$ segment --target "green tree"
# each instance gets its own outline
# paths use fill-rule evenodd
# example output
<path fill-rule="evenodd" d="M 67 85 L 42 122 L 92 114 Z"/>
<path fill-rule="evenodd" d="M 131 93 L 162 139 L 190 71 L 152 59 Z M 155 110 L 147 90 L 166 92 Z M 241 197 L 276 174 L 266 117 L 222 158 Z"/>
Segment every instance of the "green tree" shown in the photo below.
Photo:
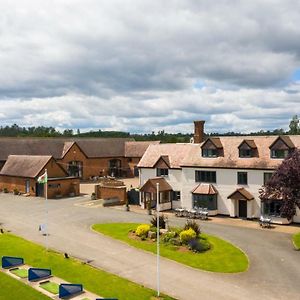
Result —
<path fill-rule="evenodd" d="M 290 220 L 296 213 L 296 207 L 300 208 L 300 149 L 295 149 L 292 154 L 281 163 L 271 178 L 262 188 L 259 192 L 260 194 L 260 198 L 262 201 L 277 200 L 281 199 L 282 205 L 280 211 L 281 216 Z"/>
<path fill-rule="evenodd" d="M 289 134 L 296 135 L 296 134 L 300 134 L 300 126 L 299 119 L 297 115 L 294 115 L 291 120 L 289 126 L 290 129 Z"/>

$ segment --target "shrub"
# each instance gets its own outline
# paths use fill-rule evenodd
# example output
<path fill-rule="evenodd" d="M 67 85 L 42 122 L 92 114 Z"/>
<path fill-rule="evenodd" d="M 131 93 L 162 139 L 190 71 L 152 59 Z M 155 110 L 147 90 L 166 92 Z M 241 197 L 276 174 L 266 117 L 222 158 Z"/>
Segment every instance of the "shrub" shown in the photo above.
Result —
<path fill-rule="evenodd" d="M 186 244 L 191 240 L 196 238 L 196 233 L 192 228 L 188 228 L 190 229 L 184 230 L 180 233 L 180 239 L 182 243 Z"/>
<path fill-rule="evenodd" d="M 136 230 L 136 234 L 137 236 L 145 238 L 147 236 L 150 229 L 150 225 L 146 224 L 141 224 L 143 225 L 139 225 Z"/>
<path fill-rule="evenodd" d="M 181 244 L 181 242 L 179 238 L 171 238 L 169 241 L 169 243 L 175 246 L 180 246 Z"/>
<path fill-rule="evenodd" d="M 4 193 L 8 193 L 8 189 L 5 187 L 3 190 Z"/>
<path fill-rule="evenodd" d="M 177 234 L 175 233 L 177 232 L 168 232 L 162 236 L 162 241 L 166 243 L 170 241 L 170 239 L 175 238 Z"/>
<path fill-rule="evenodd" d="M 19 193 L 19 191 L 16 187 L 13 191 L 14 195 L 18 195 Z"/>
<path fill-rule="evenodd" d="M 188 242 L 189 249 L 195 252 L 202 252 L 206 251 L 210 249 L 210 245 L 206 240 L 192 239 Z"/>
<path fill-rule="evenodd" d="M 157 232 L 157 230 L 156 226 L 151 226 L 150 229 L 150 231 L 155 232 Z"/>
<path fill-rule="evenodd" d="M 201 232 L 199 224 L 197 223 L 193 220 L 187 220 L 184 226 L 184 230 L 193 229 L 196 234 L 197 238 L 199 236 Z"/>
<path fill-rule="evenodd" d="M 160 215 L 159 218 L 159 228 L 164 229 L 166 228 L 166 221 L 164 215 Z M 150 222 L 153 225 L 151 226 L 155 226 L 156 228 L 157 224 L 157 216 L 153 216 Z"/>

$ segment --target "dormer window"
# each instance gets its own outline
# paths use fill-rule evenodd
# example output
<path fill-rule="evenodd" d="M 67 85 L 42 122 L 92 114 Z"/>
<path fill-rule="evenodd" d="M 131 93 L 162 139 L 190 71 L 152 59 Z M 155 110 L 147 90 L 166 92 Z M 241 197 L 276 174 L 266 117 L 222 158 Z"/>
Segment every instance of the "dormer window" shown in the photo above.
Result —
<path fill-rule="evenodd" d="M 154 166 L 156 169 L 157 176 L 159 177 L 163 176 L 164 177 L 169 175 L 168 170 L 169 172 L 170 164 L 169 157 L 167 156 L 160 156 L 158 160 L 157 161 Z"/>
<path fill-rule="evenodd" d="M 257 156 L 257 148 L 255 142 L 252 140 L 243 140 L 243 142 L 239 145 L 238 150 L 239 148 L 239 157 L 242 158 L 250 158 L 256 156 Z"/>
<path fill-rule="evenodd" d="M 218 152 L 217 149 L 202 149 L 202 156 L 205 157 L 216 157 L 218 156 Z"/>
<path fill-rule="evenodd" d="M 286 158 L 292 152 L 295 147 L 289 136 L 279 136 L 272 144 L 270 147 L 270 154 L 271 158 L 275 158 L 282 159 Z"/>
<path fill-rule="evenodd" d="M 202 150 L 202 157 L 215 158 L 223 155 L 223 148 L 220 138 L 208 138 L 204 143 L 201 148 Z"/>
<path fill-rule="evenodd" d="M 283 150 L 277 149 L 279 150 L 274 149 L 272 150 L 271 151 L 271 158 L 282 158 L 280 159 L 286 158 L 289 154 L 290 151 L 288 150 Z"/>
<path fill-rule="evenodd" d="M 244 158 L 249 158 L 253 156 L 252 153 L 252 149 L 240 149 L 239 152 L 239 157 Z"/>
<path fill-rule="evenodd" d="M 161 177 L 165 177 L 169 175 L 168 172 L 170 170 L 163 168 L 157 168 L 157 176 L 159 177 L 163 176 Z"/>

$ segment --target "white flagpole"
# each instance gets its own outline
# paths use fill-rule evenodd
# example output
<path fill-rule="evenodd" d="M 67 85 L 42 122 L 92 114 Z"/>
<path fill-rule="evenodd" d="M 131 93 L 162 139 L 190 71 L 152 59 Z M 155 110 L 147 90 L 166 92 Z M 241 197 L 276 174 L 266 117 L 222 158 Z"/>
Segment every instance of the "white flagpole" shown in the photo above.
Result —
<path fill-rule="evenodd" d="M 48 228 L 48 198 L 47 194 L 48 184 L 48 180 L 47 169 L 45 169 L 46 181 L 44 184 L 45 190 L 45 198 L 46 214 L 46 225 L 45 223 L 46 231 L 46 249 L 48 252 L 48 237 L 49 233 Z"/>
<path fill-rule="evenodd" d="M 156 208 L 157 212 L 157 295 L 159 298 L 160 294 L 160 259 L 159 261 L 160 255 L 160 249 L 159 244 L 160 240 L 160 235 L 159 218 L 159 213 L 160 209 L 159 204 L 159 183 L 156 183 L 157 195 L 157 204 Z"/>

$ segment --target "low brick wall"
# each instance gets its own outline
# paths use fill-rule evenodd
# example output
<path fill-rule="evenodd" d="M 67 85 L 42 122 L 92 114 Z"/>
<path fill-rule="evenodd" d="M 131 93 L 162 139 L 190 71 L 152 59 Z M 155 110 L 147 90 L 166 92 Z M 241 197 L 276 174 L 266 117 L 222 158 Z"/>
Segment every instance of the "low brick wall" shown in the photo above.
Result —
<path fill-rule="evenodd" d="M 59 178 L 61 179 L 57 179 L 53 180 L 51 178 L 48 182 L 48 198 L 57 198 L 64 197 L 77 196 L 80 194 L 79 189 L 80 182 L 79 178 Z"/>
<path fill-rule="evenodd" d="M 110 186 L 96 185 L 95 187 L 95 191 L 97 199 L 102 199 L 106 200 L 111 199 L 117 199 L 120 201 L 110 203 L 111 205 L 118 204 L 125 204 L 127 200 L 127 195 L 126 186 Z"/>

